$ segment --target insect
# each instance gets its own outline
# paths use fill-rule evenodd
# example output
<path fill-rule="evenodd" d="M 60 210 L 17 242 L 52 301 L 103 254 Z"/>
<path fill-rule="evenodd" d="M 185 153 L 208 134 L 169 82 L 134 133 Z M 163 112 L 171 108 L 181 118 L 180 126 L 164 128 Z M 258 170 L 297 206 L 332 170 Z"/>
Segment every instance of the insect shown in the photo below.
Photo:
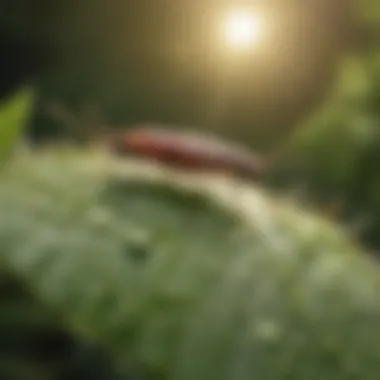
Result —
<path fill-rule="evenodd" d="M 266 171 L 267 161 L 244 147 L 224 140 L 211 134 L 187 131 L 177 131 L 164 127 L 160 124 L 141 124 L 115 132 L 105 131 L 101 133 L 93 130 L 93 126 L 105 125 L 98 114 L 91 122 L 78 120 L 62 105 L 55 103 L 48 108 L 49 113 L 54 119 L 62 121 L 65 125 L 78 133 L 78 130 L 87 133 L 90 137 L 97 133 L 100 137 L 96 139 L 106 146 L 111 153 L 121 156 L 127 156 L 132 155 L 157 161 L 169 167 L 189 172 L 224 172 L 247 179 L 258 181 Z"/>
<path fill-rule="evenodd" d="M 247 149 L 241 146 L 234 144 L 211 135 L 192 132 L 175 131 L 163 128 L 159 125 L 141 125 L 129 130 L 113 134 L 108 137 L 108 142 L 109 146 L 114 153 L 122 156 L 131 154 L 155 160 L 174 168 L 190 171 L 202 171 L 227 172 L 242 177 L 257 180 L 261 177 L 265 169 L 264 160 L 260 157 L 252 153 Z"/>

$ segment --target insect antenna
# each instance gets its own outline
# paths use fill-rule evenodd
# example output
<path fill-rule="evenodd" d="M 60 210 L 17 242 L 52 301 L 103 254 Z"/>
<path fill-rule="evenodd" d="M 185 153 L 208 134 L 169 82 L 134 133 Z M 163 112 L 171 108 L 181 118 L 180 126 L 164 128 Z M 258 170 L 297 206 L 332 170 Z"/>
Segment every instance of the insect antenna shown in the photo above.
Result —
<path fill-rule="evenodd" d="M 45 113 L 55 121 L 62 125 L 66 130 L 70 134 L 83 143 L 87 143 L 95 141 L 106 134 L 109 129 L 108 125 L 105 121 L 103 114 L 94 102 L 87 102 L 82 109 L 79 115 L 77 115 L 66 106 L 58 101 L 50 101 L 45 107 Z"/>

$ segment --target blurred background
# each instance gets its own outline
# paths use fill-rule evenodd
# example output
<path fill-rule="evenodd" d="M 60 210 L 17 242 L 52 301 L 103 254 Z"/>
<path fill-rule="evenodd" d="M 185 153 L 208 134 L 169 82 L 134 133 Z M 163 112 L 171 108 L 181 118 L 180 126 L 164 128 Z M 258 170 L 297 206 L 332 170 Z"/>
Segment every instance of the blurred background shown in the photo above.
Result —
<path fill-rule="evenodd" d="M 127 1 L 74 0 L 2 0 L 0 6 L 0 46 L 2 58 L 0 77 L 0 97 L 4 101 L 25 83 L 32 83 L 39 94 L 25 133 L 29 141 L 37 145 L 69 138 L 76 140 L 83 125 L 110 129 L 126 128 L 134 123 L 153 122 L 179 129 L 186 127 L 212 132 L 247 145 L 264 156 L 279 152 L 284 155 L 266 177 L 267 185 L 275 189 L 301 192 L 322 211 L 353 229 L 356 239 L 376 253 L 380 250 L 380 7 L 377 0 L 248 0 L 244 1 L 210 0 L 137 0 Z M 62 113 L 51 112 L 58 105 Z M 67 128 L 70 123 L 78 129 Z"/>
<path fill-rule="evenodd" d="M 18 0 L 9 4 L 2 13 L 5 31 L 37 45 L 23 65 L 32 65 L 39 61 L 51 68 L 49 73 L 45 70 L 39 78 L 39 84 L 41 107 L 36 110 L 30 135 L 37 139 L 50 134 L 61 134 L 60 128 L 43 114 L 43 104 L 52 100 L 64 103 L 77 112 L 90 104 L 98 109 L 110 126 L 146 121 L 153 121 L 171 125 L 189 125 L 204 129 L 214 129 L 219 133 L 249 142 L 256 149 L 269 149 L 284 138 L 321 103 L 331 89 L 343 56 L 351 48 L 359 32 L 355 15 L 346 0 L 323 1 L 227 1 L 217 0 L 177 2 L 162 0 L 153 3 L 146 0 L 128 2 L 108 1 L 53 2 L 39 1 L 39 6 L 27 0 Z"/>
<path fill-rule="evenodd" d="M 380 244 L 375 210 L 379 209 L 377 161 L 379 82 L 378 4 L 374 1 L 323 0 L 255 1 L 175 1 L 163 0 L 152 2 L 145 0 L 126 2 L 113 0 L 106 3 L 99 1 L 59 2 L 18 0 L 13 2 L 3 1 L 1 19 L 3 55 L 2 86 L 4 94 L 25 78 L 33 78 L 38 89 L 38 100 L 28 127 L 28 137 L 36 144 L 69 137 L 77 140 L 87 124 L 95 131 L 101 127 L 108 129 L 127 128 L 135 123 L 152 122 L 179 129 L 187 127 L 211 132 L 244 143 L 263 155 L 281 153 L 281 162 L 270 174 L 269 182 L 276 187 L 306 188 L 308 196 L 328 209 L 339 209 L 339 214 L 353 225 L 360 225 L 362 237 L 370 243 Z M 61 112 L 52 112 L 58 103 Z"/>

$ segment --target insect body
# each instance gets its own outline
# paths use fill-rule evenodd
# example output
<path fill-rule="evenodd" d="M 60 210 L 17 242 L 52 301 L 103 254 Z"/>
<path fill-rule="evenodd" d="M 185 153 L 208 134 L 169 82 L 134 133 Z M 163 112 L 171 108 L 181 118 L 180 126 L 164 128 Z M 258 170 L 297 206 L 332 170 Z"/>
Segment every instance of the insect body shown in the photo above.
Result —
<path fill-rule="evenodd" d="M 243 147 L 229 143 L 213 136 L 194 133 L 180 132 L 174 131 L 153 126 L 137 128 L 123 133 L 117 133 L 111 136 L 109 140 L 109 145 L 112 151 L 120 155 L 134 154 L 139 156 L 153 159 L 179 169 L 199 171 L 227 171 L 234 174 L 256 180 L 263 174 L 264 166 L 262 159 Z"/>
<path fill-rule="evenodd" d="M 158 124 L 144 124 L 128 130 L 114 133 L 110 133 L 108 128 L 96 131 L 92 128 L 85 128 L 89 125 L 93 126 L 94 122 L 81 122 L 64 107 L 57 103 L 51 103 L 47 109 L 50 116 L 62 122 L 67 127 L 77 132 L 78 130 L 88 134 L 90 140 L 96 140 L 102 145 L 106 145 L 112 153 L 124 156 L 131 154 L 151 159 L 182 170 L 193 171 L 221 171 L 255 180 L 260 178 L 268 166 L 268 158 L 264 160 L 243 147 L 223 140 L 209 134 L 178 131 L 163 128 Z M 102 117 L 94 124 L 107 126 Z M 93 136 L 99 135 L 97 139 Z"/>

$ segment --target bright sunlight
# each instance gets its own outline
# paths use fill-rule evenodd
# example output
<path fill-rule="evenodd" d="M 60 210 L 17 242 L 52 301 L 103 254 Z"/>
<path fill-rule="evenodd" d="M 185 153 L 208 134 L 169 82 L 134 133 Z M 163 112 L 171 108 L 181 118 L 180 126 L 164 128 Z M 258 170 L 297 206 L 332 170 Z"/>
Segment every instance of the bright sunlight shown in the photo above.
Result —
<path fill-rule="evenodd" d="M 252 47 L 260 41 L 262 36 L 262 21 L 258 14 L 246 11 L 235 11 L 226 15 L 225 28 L 224 32 L 225 36 L 225 40 L 228 46 L 235 49 L 248 49 Z"/>

